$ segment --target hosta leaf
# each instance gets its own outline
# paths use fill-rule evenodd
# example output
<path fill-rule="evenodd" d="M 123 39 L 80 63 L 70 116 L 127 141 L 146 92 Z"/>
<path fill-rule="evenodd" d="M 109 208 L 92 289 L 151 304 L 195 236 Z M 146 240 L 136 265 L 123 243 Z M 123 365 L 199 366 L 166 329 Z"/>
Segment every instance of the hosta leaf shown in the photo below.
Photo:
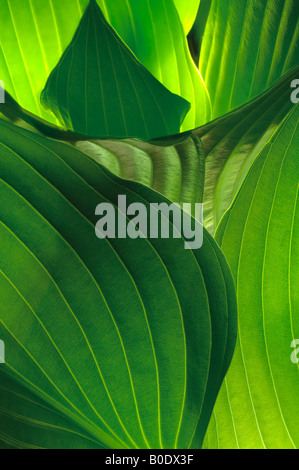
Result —
<path fill-rule="evenodd" d="M 172 201 L 180 203 L 197 203 L 203 201 L 203 195 L 205 172 L 204 154 L 200 140 L 195 136 L 191 134 L 182 142 L 174 145 L 160 146 L 136 140 L 100 140 L 92 142 L 88 141 L 76 141 L 75 146 L 117 175 L 123 178 L 141 183 L 157 191 Z"/>
<path fill-rule="evenodd" d="M 299 135 L 298 128 L 299 108 L 298 104 L 291 111 L 270 141 L 266 144 L 253 164 L 232 206 L 226 213 L 216 233 L 216 237 L 228 259 L 236 283 L 239 317 L 239 327 L 237 347 L 232 364 L 216 404 L 214 418 L 211 423 L 205 445 L 210 448 L 299 448 L 299 434 L 296 419 L 299 414 L 299 366 L 291 361 L 291 342 L 299 337 L 298 298 L 298 207 L 297 203 L 298 189 L 298 155 Z"/>
<path fill-rule="evenodd" d="M 210 120 L 210 102 L 209 95 L 201 76 L 192 59 L 189 51 L 186 36 L 176 9 L 173 0 L 97 0 L 112 25 L 147 69 L 172 92 L 178 94 L 191 103 L 191 108 L 182 126 L 182 130 L 189 130 Z M 184 9 L 187 5 L 191 12 L 193 0 L 184 3 Z"/>
<path fill-rule="evenodd" d="M 200 0 L 190 0 L 187 2 L 184 0 L 174 0 L 174 3 L 178 12 L 186 34 L 188 34 L 193 25 L 194 22 L 196 18 L 200 2 Z"/>
<path fill-rule="evenodd" d="M 295 66 L 298 65 L 299 39 L 299 12 L 297 0 L 269 0 L 265 1 L 255 0 L 212 0 L 201 46 L 199 68 L 211 97 L 212 107 L 212 118 L 214 119 L 247 102 L 262 92 Z"/>
<path fill-rule="evenodd" d="M 201 0 L 199 6 L 196 18 L 195 18 L 193 26 L 187 37 L 188 41 L 189 49 L 195 63 L 198 64 L 199 62 L 199 58 L 202 42 L 203 37 L 208 18 L 211 5 L 213 0 Z"/>
<path fill-rule="evenodd" d="M 12 2 L 4 0 L 0 2 L 0 77 L 4 82 L 6 88 L 22 106 L 34 113 L 52 122 L 57 122 L 52 114 L 44 110 L 40 102 L 40 94 L 50 73 L 62 54 L 78 24 L 82 13 L 79 4 L 74 0 L 30 0 L 16 0 Z"/>
<path fill-rule="evenodd" d="M 141 141 L 136 139 L 96 140 L 84 140 L 83 136 L 69 132 L 48 123 L 21 108 L 7 92 L 5 102 L 0 108 L 2 116 L 21 127 L 38 132 L 55 139 L 63 140 L 72 144 L 117 175 L 125 179 L 136 181 L 152 188 L 171 200 L 180 203 L 197 203 L 203 201 L 203 194 L 205 174 L 205 165 L 203 148 L 200 139 L 192 133 L 184 133 L 148 142 Z"/>
<path fill-rule="evenodd" d="M 37 449 L 52 448 L 94 449 L 105 448 L 101 444 L 73 423 L 52 407 L 27 390 L 5 375 L 1 373 L 0 384 L 0 396 L 1 400 L 0 413 L 1 420 L 0 431 L 0 447 L 5 449 L 12 448 L 26 449 L 31 448 Z"/>
<path fill-rule="evenodd" d="M 290 99 L 291 90 L 290 85 L 292 81 L 299 74 L 299 66 L 284 77 L 269 90 L 256 99 L 233 112 L 194 131 L 197 136 L 201 138 L 205 153 L 206 173 L 204 195 L 204 225 L 213 234 L 223 214 L 229 207 L 252 163 L 262 148 L 285 117 L 293 105 Z"/>
<path fill-rule="evenodd" d="M 58 64 L 52 72 L 42 93 L 41 99 L 45 108 L 51 109 L 56 116 L 69 129 L 89 137 L 136 137 L 147 140 L 179 132 L 181 124 L 189 108 L 189 104 L 180 97 L 171 93 L 138 62 L 131 52 L 107 22 L 95 0 L 90 0 L 73 39 Z"/>
<path fill-rule="evenodd" d="M 16 0 L 12 2 L 3 1 L 0 6 L 0 23 L 1 37 L 0 60 L 0 78 L 5 81 L 6 88 L 21 105 L 30 111 L 52 122 L 56 122 L 51 115 L 43 109 L 40 103 L 40 94 L 51 71 L 56 65 L 75 32 L 89 0 L 45 0 L 41 2 L 37 0 Z M 180 95 L 193 104 L 183 126 L 184 130 L 190 129 L 209 120 L 210 106 L 209 98 L 202 79 L 191 58 L 183 28 L 173 1 L 147 0 L 97 0 L 106 18 L 112 25 L 147 69 L 172 92 Z"/>
<path fill-rule="evenodd" d="M 165 198 L 145 186 L 118 178 L 72 146 L 42 137 L 1 119 L 0 124 L 0 159 L 1 189 L 0 224 L 1 237 L 0 260 L 0 338 L 4 340 L 6 349 L 6 363 L 0 366 L 0 413 L 6 419 L 0 421 L 1 447 L 76 447 L 137 447 L 172 448 L 199 447 L 219 388 L 231 358 L 236 332 L 236 312 L 234 287 L 229 269 L 221 250 L 205 230 L 202 249 L 192 251 L 184 249 L 184 238 L 159 239 L 97 239 L 95 235 L 95 207 L 103 201 L 116 205 L 119 194 L 126 195 L 127 203 L 142 202 L 148 210 L 150 202 L 168 202 Z"/>
<path fill-rule="evenodd" d="M 47 136 L 71 142 L 119 176 L 146 184 L 160 192 L 170 199 L 181 202 L 202 202 L 203 183 L 204 185 L 204 225 L 213 234 L 222 216 L 233 200 L 249 168 L 262 146 L 266 143 L 293 105 L 290 99 L 290 84 L 298 74 L 298 66 L 286 75 L 269 90 L 253 101 L 237 110 L 192 132 L 161 139 L 154 142 L 155 146 L 137 140 L 97 141 L 90 142 L 82 140 L 82 136 L 69 133 L 43 122 L 19 107 L 15 101 L 7 94 L 6 103 L 1 106 L 2 113 L 15 122 L 23 126 L 25 121 Z M 201 139 L 205 156 L 205 171 L 200 141 L 194 141 L 191 134 Z"/>

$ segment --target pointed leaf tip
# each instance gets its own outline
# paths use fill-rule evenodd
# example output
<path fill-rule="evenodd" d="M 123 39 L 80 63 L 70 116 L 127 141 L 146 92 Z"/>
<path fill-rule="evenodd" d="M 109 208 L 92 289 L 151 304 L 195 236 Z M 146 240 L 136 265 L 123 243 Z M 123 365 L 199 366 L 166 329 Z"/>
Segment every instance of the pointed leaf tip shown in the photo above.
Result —
<path fill-rule="evenodd" d="M 69 129 L 81 134 L 97 138 L 112 137 L 116 138 L 133 137 L 147 140 L 178 133 L 184 118 L 190 108 L 190 104 L 179 96 L 172 93 L 163 86 L 137 59 L 115 31 L 107 22 L 100 8 L 95 0 L 91 0 L 88 5 L 72 40 L 59 62 L 51 74 L 42 93 L 41 100 L 44 107 L 51 110 L 62 123 Z"/>

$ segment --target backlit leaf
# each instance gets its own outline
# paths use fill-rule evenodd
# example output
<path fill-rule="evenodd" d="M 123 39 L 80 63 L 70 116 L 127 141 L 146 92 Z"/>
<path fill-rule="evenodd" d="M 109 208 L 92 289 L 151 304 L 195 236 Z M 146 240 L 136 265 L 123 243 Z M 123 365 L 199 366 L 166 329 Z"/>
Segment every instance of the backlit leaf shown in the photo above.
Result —
<path fill-rule="evenodd" d="M 298 76 L 299 66 L 286 75 L 269 90 L 251 102 L 237 110 L 194 131 L 197 136 L 201 138 L 205 154 L 205 165 L 206 171 L 204 195 L 204 226 L 213 234 L 221 218 L 232 202 L 250 167 L 255 158 L 293 106 L 290 98 L 291 92 L 290 84 L 294 78 Z"/>
<path fill-rule="evenodd" d="M 0 29 L 1 33 L 0 62 L 0 79 L 4 80 L 7 91 L 25 108 L 51 122 L 58 123 L 52 114 L 44 110 L 40 103 L 40 94 L 43 89 L 49 75 L 59 60 L 72 38 L 89 0 L 18 0 L 10 1 L 2 0 L 0 7 Z M 186 38 L 179 16 L 172 0 L 137 0 L 98 0 L 98 4 L 101 8 L 106 18 L 145 67 L 170 91 L 181 96 L 191 103 L 192 107 L 185 120 L 183 129 L 188 130 L 209 121 L 210 105 L 208 94 L 202 79 L 190 56 Z"/>
<path fill-rule="evenodd" d="M 0 336 L 5 342 L 7 362 L 0 367 L 0 439 L 2 447 L 60 447 L 167 448 L 200 447 L 219 387 L 228 367 L 235 343 L 236 329 L 235 291 L 227 263 L 219 247 L 205 230 L 202 249 L 186 251 L 183 238 L 98 239 L 95 235 L 95 207 L 102 202 L 117 204 L 119 194 L 126 195 L 127 203 L 142 202 L 148 210 L 153 201 L 160 203 L 169 201 L 145 186 L 118 178 L 72 146 L 40 136 L 1 119 L 0 124 L 0 191 L 1 195 L 0 218 Z"/>
<path fill-rule="evenodd" d="M 21 127 L 40 133 L 52 138 L 65 141 L 75 146 L 111 171 L 116 175 L 126 179 L 136 181 L 152 188 L 174 202 L 195 204 L 203 201 L 203 195 L 205 172 L 205 166 L 203 146 L 199 138 L 191 133 L 187 133 L 166 137 L 148 142 L 135 139 L 123 139 L 87 140 L 81 135 L 70 132 L 49 123 L 21 108 L 10 95 L 6 93 L 5 103 L 1 105 L 2 116 Z"/>
<path fill-rule="evenodd" d="M 178 12 L 186 34 L 188 34 L 193 25 L 194 22 L 197 15 L 198 10 L 200 2 L 200 0 L 191 0 L 187 1 L 185 0 L 174 0 L 174 3 Z"/>
<path fill-rule="evenodd" d="M 141 65 L 107 22 L 95 0 L 90 0 L 73 39 L 58 64 L 52 72 L 42 93 L 41 99 L 44 107 L 50 109 L 63 124 L 69 129 L 89 137 L 134 137 L 148 140 L 154 138 L 179 132 L 181 124 L 189 108 L 189 104 L 180 97 L 172 94 Z"/>
<path fill-rule="evenodd" d="M 212 118 L 214 119 L 251 100 L 268 88 L 290 70 L 298 64 L 299 44 L 299 9 L 297 0 L 212 0 L 207 22 L 204 26 L 204 33 L 200 50 L 199 69 L 209 92 L 212 104 Z"/>
<path fill-rule="evenodd" d="M 289 115 L 257 157 L 231 207 L 224 216 L 216 233 L 216 238 L 228 259 L 236 285 L 239 315 L 238 341 L 233 360 L 217 401 L 214 414 L 205 443 L 208 448 L 290 449 L 299 448 L 299 434 L 296 418 L 299 414 L 299 365 L 290 361 L 293 350 L 290 346 L 294 339 L 299 338 L 298 272 L 298 172 L 298 155 L 299 135 L 298 128 L 299 108 L 298 104 L 290 111 Z"/>

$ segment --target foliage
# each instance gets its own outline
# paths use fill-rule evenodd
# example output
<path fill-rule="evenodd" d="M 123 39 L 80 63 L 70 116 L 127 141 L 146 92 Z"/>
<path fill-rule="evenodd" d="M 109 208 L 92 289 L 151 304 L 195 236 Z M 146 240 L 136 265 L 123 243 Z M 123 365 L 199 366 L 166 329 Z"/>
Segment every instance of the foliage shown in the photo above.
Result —
<path fill-rule="evenodd" d="M 193 0 L 189 2 L 178 0 L 9 0 L 0 2 L 0 78 L 5 83 L 5 102 L 0 104 L 0 338 L 5 344 L 5 363 L 0 364 L 0 448 L 292 448 L 299 448 L 298 364 L 290 360 L 298 332 L 298 157 L 298 120 L 297 89 L 291 94 L 298 80 L 299 16 L 297 0 Z M 195 203 L 203 203 L 203 244 L 200 249 L 186 250 L 183 237 L 97 239 L 95 207 L 105 201 L 116 207 L 121 194 L 131 203 L 142 202 L 148 211 L 152 203 L 190 203 L 191 222 L 197 226 Z M 129 214 L 125 222 L 135 224 Z"/>

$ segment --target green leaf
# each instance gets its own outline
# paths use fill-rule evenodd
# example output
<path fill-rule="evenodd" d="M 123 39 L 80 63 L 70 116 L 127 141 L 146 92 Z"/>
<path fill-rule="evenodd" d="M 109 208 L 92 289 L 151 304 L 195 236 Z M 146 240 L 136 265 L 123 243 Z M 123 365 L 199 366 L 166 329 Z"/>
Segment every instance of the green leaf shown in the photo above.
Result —
<path fill-rule="evenodd" d="M 209 448 L 268 448 L 272 449 L 299 448 L 299 433 L 296 418 L 299 414 L 298 390 L 299 366 L 291 361 L 291 342 L 299 337 L 298 298 L 298 207 L 297 203 L 298 189 L 298 154 L 299 136 L 298 127 L 299 105 L 293 107 L 286 119 L 262 150 L 252 166 L 234 202 L 223 218 L 215 235 L 229 262 L 236 285 L 239 316 L 239 326 L 237 346 L 231 366 L 219 395 L 205 444 Z"/>
<path fill-rule="evenodd" d="M 83 135 L 91 137 L 135 137 L 147 140 L 179 132 L 181 124 L 189 108 L 188 103 L 180 97 L 172 94 L 139 63 L 120 38 L 106 21 L 95 0 L 90 0 L 73 39 L 58 64 L 52 72 L 42 93 L 41 100 L 45 108 L 51 110 L 67 128 Z"/>
<path fill-rule="evenodd" d="M 140 141 L 136 139 L 96 140 L 87 140 L 81 135 L 70 132 L 46 122 L 20 107 L 10 95 L 6 93 L 5 102 L 0 109 L 4 117 L 21 127 L 40 133 L 58 140 L 62 140 L 73 145 L 118 176 L 141 183 L 157 191 L 174 202 L 195 204 L 203 202 L 203 194 L 205 174 L 205 164 L 203 147 L 199 138 L 191 133 L 180 134 L 149 142 Z M 191 213 L 195 215 L 193 204 Z"/>
<path fill-rule="evenodd" d="M 293 105 L 290 99 L 291 90 L 290 85 L 293 79 L 298 76 L 299 66 L 285 76 L 269 90 L 256 99 L 233 112 L 194 131 L 195 135 L 201 138 L 204 147 L 206 175 L 204 193 L 204 226 L 213 234 L 221 218 L 232 202 L 245 177 L 250 166 L 262 148 L 289 112 Z"/>
<path fill-rule="evenodd" d="M 169 201 L 145 186 L 118 178 L 72 146 L 30 132 L 0 119 L 0 168 L 1 178 L 0 237 L 0 337 L 5 342 L 6 362 L 0 369 L 0 447 L 92 447 L 133 448 L 137 447 L 174 448 L 199 447 L 219 388 L 230 361 L 236 338 L 236 311 L 234 286 L 226 260 L 213 238 L 205 230 L 202 249 L 186 251 L 183 238 L 157 239 L 97 239 L 95 235 L 95 207 L 102 202 L 117 204 L 118 194 L 126 195 L 127 203 L 142 202 L 148 210 L 150 203 Z"/>
<path fill-rule="evenodd" d="M 189 49 L 195 63 L 198 64 L 199 62 L 199 58 L 202 42 L 203 37 L 208 18 L 211 5 L 213 0 L 201 0 L 195 20 L 192 28 L 187 37 L 188 41 Z"/>
<path fill-rule="evenodd" d="M 185 131 L 204 124 L 209 121 L 211 108 L 209 94 L 202 78 L 190 55 L 185 32 L 173 0 L 97 0 L 107 19 L 145 67 L 167 88 L 172 92 L 181 96 L 191 103 L 191 108 L 182 126 L 182 130 Z M 184 9 L 188 4 L 191 12 L 193 0 L 184 3 Z M 81 4 L 86 4 L 86 0 L 81 0 Z M 180 12 L 183 13 L 183 6 Z"/>
<path fill-rule="evenodd" d="M 298 64 L 299 40 L 299 13 L 297 0 L 269 0 L 265 1 L 255 0 L 213 0 L 210 8 L 207 22 L 204 26 L 204 34 L 200 50 L 200 57 L 199 68 L 211 98 L 212 106 L 212 118 L 214 119 L 249 101 L 267 89 L 281 77 Z"/>
<path fill-rule="evenodd" d="M 72 38 L 87 4 L 89 0 L 45 0 L 41 2 L 37 0 L 16 0 L 12 2 L 2 2 L 0 6 L 0 23 L 1 37 L 0 60 L 0 78 L 4 80 L 7 91 L 14 97 L 21 106 L 51 122 L 57 123 L 53 115 L 44 110 L 40 103 L 40 94 L 51 71 L 56 65 Z M 192 108 L 184 121 L 183 131 L 208 122 L 210 114 L 210 104 L 207 91 L 189 52 L 186 37 L 173 1 L 147 0 L 97 0 L 106 18 L 146 68 L 173 93 L 180 95 L 192 104 Z"/>
<path fill-rule="evenodd" d="M 188 34 L 192 27 L 196 18 L 200 2 L 200 0 L 188 0 L 186 3 L 186 0 L 174 0 L 174 3 L 179 14 L 182 24 L 183 24 L 185 33 Z"/>
<path fill-rule="evenodd" d="M 173 201 L 194 203 L 204 201 L 204 226 L 213 234 L 221 218 L 232 202 L 250 166 L 263 146 L 286 116 L 293 105 L 290 99 L 290 83 L 298 74 L 299 68 L 296 67 L 257 99 L 235 111 L 192 132 L 178 135 L 152 142 L 154 146 L 137 140 L 95 141 L 89 142 L 83 140 L 82 136 L 69 133 L 43 122 L 19 107 L 15 101 L 7 94 L 6 103 L 1 106 L 2 113 L 19 125 L 25 126 L 23 120 L 49 137 L 71 142 L 120 177 L 137 181 L 152 187 Z M 202 141 L 194 141 L 192 134 Z M 203 152 L 205 156 L 205 164 L 203 160 Z M 202 196 L 204 184 L 204 196 Z"/>
<path fill-rule="evenodd" d="M 2 1 L 0 7 L 0 28 L 1 32 L 0 63 L 0 75 L 5 84 L 6 89 L 25 108 L 51 122 L 57 123 L 55 117 L 50 113 L 44 110 L 40 102 L 40 94 L 51 71 L 58 61 L 71 38 L 82 16 L 82 10 L 80 4 L 77 0 L 43 0 L 15 0 L 14 2 Z"/>
<path fill-rule="evenodd" d="M 1 420 L 0 431 L 0 449 L 6 449 L 11 448 L 26 449 L 31 448 L 35 449 L 56 448 L 63 449 L 67 448 L 78 449 L 95 449 L 106 448 L 91 436 L 60 413 L 28 390 L 18 384 L 3 373 L 1 374 L 0 395 L 1 400 L 0 413 Z"/>
<path fill-rule="evenodd" d="M 184 141 L 172 146 L 158 146 L 136 140 L 120 140 L 76 141 L 75 146 L 111 171 L 116 175 L 125 179 L 141 183 L 153 189 L 172 201 L 182 204 L 187 203 L 192 203 L 192 215 L 195 215 L 193 204 L 203 202 L 203 194 L 205 171 L 204 153 L 201 142 L 196 136 L 190 134 Z"/>

